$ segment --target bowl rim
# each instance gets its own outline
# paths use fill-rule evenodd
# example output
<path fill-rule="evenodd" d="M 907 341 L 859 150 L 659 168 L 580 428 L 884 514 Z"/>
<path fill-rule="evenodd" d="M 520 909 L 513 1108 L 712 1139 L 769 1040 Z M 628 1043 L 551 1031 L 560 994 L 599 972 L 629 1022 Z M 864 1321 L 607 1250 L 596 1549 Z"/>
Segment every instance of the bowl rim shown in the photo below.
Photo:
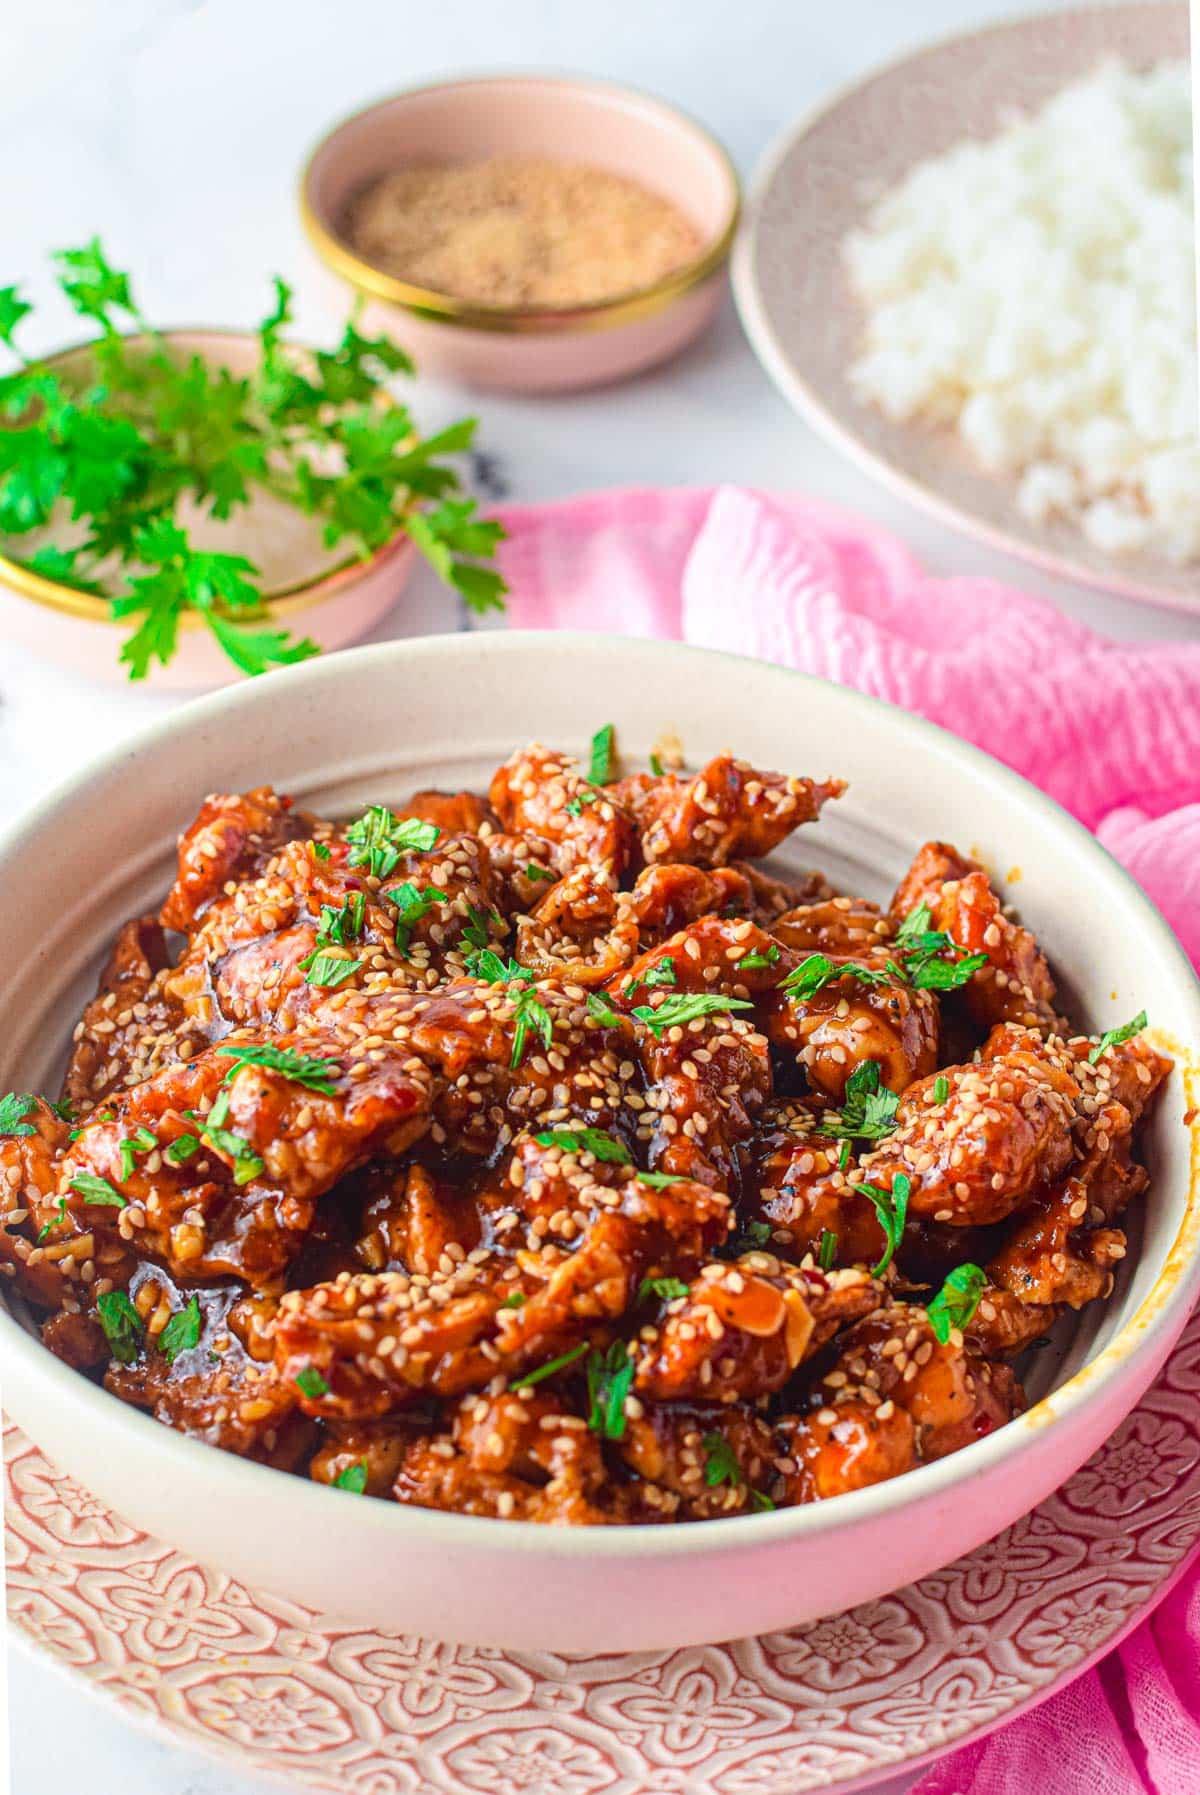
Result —
<path fill-rule="evenodd" d="M 653 92 L 625 83 L 569 73 L 516 72 L 445 78 L 393 91 L 339 118 L 321 137 L 305 159 L 298 182 L 298 201 L 303 227 L 319 258 L 335 273 L 367 298 L 391 303 L 420 318 L 445 325 L 505 334 L 555 333 L 613 328 L 652 316 L 708 280 L 728 262 L 743 210 L 742 182 L 731 156 L 714 132 L 687 111 Z M 426 94 L 520 85 L 571 88 L 594 96 L 632 100 L 646 110 L 660 114 L 660 122 L 693 135 L 715 156 L 729 185 L 729 205 L 724 225 L 697 256 L 657 282 L 603 299 L 560 308 L 482 305 L 396 277 L 356 253 L 319 214 L 311 196 L 317 162 L 347 130 L 394 103 Z"/>
<path fill-rule="evenodd" d="M 338 595 L 385 562 L 416 552 L 403 530 L 365 558 L 348 555 L 316 575 L 292 581 L 262 593 L 263 617 L 274 619 L 292 617 Z M 19 595 L 73 619 L 115 628 L 126 627 L 123 619 L 113 617 L 107 600 L 35 571 L 0 550 L 0 583 Z M 169 344 L 180 339 L 221 338 L 243 343 L 256 341 L 256 332 L 245 327 L 185 324 L 168 326 L 157 333 L 139 330 L 118 333 L 125 341 L 138 341 L 156 334 Z M 33 359 L 30 370 L 51 369 L 94 348 L 98 338 L 83 338 Z M 203 619 L 190 607 L 179 614 L 180 630 L 203 628 Z M 289 339 L 290 345 L 302 351 L 314 349 L 310 344 Z"/>
<path fill-rule="evenodd" d="M 890 1480 L 813 1504 L 708 1520 L 700 1526 L 647 1527 L 628 1523 L 602 1527 L 556 1528 L 529 1521 L 505 1521 L 373 1500 L 354 1511 L 378 1541 L 492 1549 L 510 1557 L 675 1558 L 747 1550 L 815 1535 L 828 1537 L 940 1495 L 1011 1460 L 1056 1420 L 1063 1423 L 1135 1384 L 1141 1364 L 1154 1357 L 1163 1332 L 1174 1339 L 1200 1290 L 1200 1114 L 1190 1124 L 1188 1187 L 1179 1222 L 1153 1285 L 1113 1339 L 1069 1379 L 1014 1420 L 954 1453 Z M 1190 1042 L 1169 1042 L 1189 1091 L 1189 1114 L 1200 1089 L 1200 980 L 1166 920 L 1126 869 L 1061 805 L 995 758 L 930 721 L 854 688 L 750 657 L 676 642 L 575 631 L 510 631 L 425 636 L 362 647 L 276 671 L 268 684 L 247 681 L 192 700 L 123 740 L 54 788 L 0 834 L 0 866 L 23 855 L 59 805 L 84 793 L 93 780 L 148 761 L 184 728 L 202 733 L 216 720 L 235 724 L 240 712 L 279 696 L 281 680 L 299 692 L 333 688 L 348 673 L 373 664 L 381 675 L 415 662 L 437 679 L 465 653 L 502 657 L 550 646 L 578 658 L 615 642 L 636 662 L 715 661 L 761 678 L 829 691 L 867 726 L 884 711 L 937 751 L 958 760 L 972 780 L 1041 815 L 1092 862 L 1092 871 L 1120 886 L 1141 912 L 1148 942 L 1181 989 L 1194 1033 Z M 116 1398 L 59 1360 L 0 1301 L 0 1363 L 31 1397 L 54 1405 L 99 1404 L 112 1450 L 157 1451 L 162 1476 L 200 1474 L 216 1499 L 216 1479 L 229 1479 L 229 1497 L 300 1504 L 306 1520 L 329 1522 L 345 1493 L 223 1451 L 173 1430 Z M 1128 1402 L 1114 1414 L 1114 1428 L 1129 1410 Z"/>

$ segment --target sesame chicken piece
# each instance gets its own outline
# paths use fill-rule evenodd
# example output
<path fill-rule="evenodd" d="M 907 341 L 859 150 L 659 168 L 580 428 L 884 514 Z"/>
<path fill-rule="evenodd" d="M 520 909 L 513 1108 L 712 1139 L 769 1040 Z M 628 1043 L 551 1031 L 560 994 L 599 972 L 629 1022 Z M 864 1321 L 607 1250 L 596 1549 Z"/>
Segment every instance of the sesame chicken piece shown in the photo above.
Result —
<path fill-rule="evenodd" d="M 198 918 L 229 883 L 254 877 L 285 842 L 313 834 L 313 819 L 292 810 L 292 799 L 277 796 L 271 787 L 263 786 L 242 794 L 213 794 L 206 798 L 197 817 L 179 841 L 177 878 L 159 913 L 163 927 L 189 934 Z"/>
<path fill-rule="evenodd" d="M 569 1414 L 555 1397 L 540 1392 L 517 1396 L 510 1392 L 494 1396 L 468 1396 L 453 1410 L 450 1431 L 409 1446 L 392 1490 L 397 1502 L 500 1518 L 575 1525 L 601 1524 L 624 1517 L 605 1506 L 605 1467 L 598 1442 L 581 1417 Z"/>
<path fill-rule="evenodd" d="M 168 955 L 161 927 L 151 916 L 128 921 L 119 932 L 101 976 L 95 998 L 89 1003 L 75 1029 L 72 1056 L 64 1084 L 64 1095 L 77 1112 L 96 1106 L 115 1089 L 130 1086 L 199 1045 L 200 1027 L 163 988 Z"/>
<path fill-rule="evenodd" d="M 703 1178 L 706 1164 L 718 1182 L 727 1185 L 736 1176 L 735 1149 L 752 1135 L 756 1118 L 773 1092 L 768 1042 L 755 1026 L 739 1016 L 719 1012 L 665 1028 L 659 1040 L 649 1027 L 639 1025 L 636 1051 L 647 1086 L 645 1118 L 652 1127 L 650 1158 L 656 1170 Z M 658 1008 L 659 993 L 655 991 L 652 1007 Z"/>
<path fill-rule="evenodd" d="M 837 1104 L 843 1100 L 847 1081 L 859 1066 L 872 1059 L 879 1065 L 881 1084 L 898 1094 L 936 1069 L 939 1055 L 940 1011 L 936 993 L 914 988 L 895 978 L 869 985 L 847 977 L 828 982 L 808 998 L 781 989 L 773 993 L 764 1006 L 764 1028 L 773 1046 L 794 1056 L 813 1091 Z"/>
<path fill-rule="evenodd" d="M 855 1184 L 856 1163 L 852 1154 L 842 1166 L 843 1146 L 839 1140 L 814 1133 L 817 1115 L 800 1103 L 781 1104 L 759 1132 L 752 1149 L 758 1208 L 771 1227 L 774 1242 L 787 1245 L 799 1256 L 810 1253 L 817 1257 L 827 1234 L 834 1236 L 834 1262 L 846 1265 L 873 1265 L 883 1257 L 887 1241 L 873 1205 Z"/>
<path fill-rule="evenodd" d="M 610 883 L 587 866 L 579 866 L 553 885 L 530 912 L 518 919 L 516 958 L 540 978 L 568 979 L 585 988 L 598 987 L 614 977 L 638 952 L 638 927 L 627 896 L 615 893 Z"/>
<path fill-rule="evenodd" d="M 44 1100 L 36 1099 L 21 1115 L 18 1126 L 32 1132 L 0 1135 L 0 1266 L 22 1296 L 39 1308 L 64 1309 L 71 1317 L 91 1310 L 97 1276 L 116 1278 L 133 1266 L 121 1245 L 111 1246 L 91 1230 L 89 1215 L 76 1221 L 60 1198 L 60 1162 L 69 1140 L 69 1127 Z M 48 1344 L 69 1339 L 69 1351 L 61 1356 L 72 1356 L 81 1344 L 73 1320 L 65 1330 L 57 1330 L 51 1317 Z"/>
<path fill-rule="evenodd" d="M 415 819 L 431 823 L 445 835 L 476 835 L 485 825 L 494 826 L 495 816 L 488 802 L 481 796 L 468 790 L 449 792 L 429 787 L 415 792 L 393 812 L 400 820 Z"/>
<path fill-rule="evenodd" d="M 495 773 L 488 796 L 504 831 L 533 834 L 550 846 L 553 868 L 563 875 L 583 865 L 615 884 L 629 865 L 635 838 L 634 823 L 621 804 L 618 787 L 594 787 L 578 774 L 576 761 L 536 743 L 518 751 Z"/>
<path fill-rule="evenodd" d="M 317 1198 L 346 1172 L 378 1152 L 403 1152 L 428 1126 L 432 1090 L 421 1062 L 379 1049 L 378 1056 L 324 1037 L 275 1036 L 265 1046 L 320 1062 L 333 1093 L 313 1090 L 269 1065 L 238 1064 L 230 1049 L 260 1049 L 262 1040 L 242 1034 L 147 1081 L 114 1102 L 111 1119 L 90 1121 L 61 1158 L 58 1183 L 71 1216 L 104 1237 L 125 1240 L 183 1277 L 237 1276 L 259 1286 L 281 1275 L 311 1224 Z"/>
<path fill-rule="evenodd" d="M 713 913 L 746 915 L 755 909 L 755 890 L 746 872 L 726 866 L 708 870 L 683 863 L 662 862 L 645 867 L 637 876 L 630 895 L 630 903 L 642 942 L 649 944 L 674 933 L 687 925 Z"/>
<path fill-rule="evenodd" d="M 820 871 L 813 870 L 785 879 L 769 873 L 749 862 L 733 861 L 728 869 L 748 878 L 753 895 L 753 903 L 748 913 L 763 927 L 772 929 L 776 920 L 799 906 L 827 901 L 837 894 Z"/>
<path fill-rule="evenodd" d="M 990 1283 L 983 1292 L 974 1314 L 964 1330 L 968 1345 L 989 1360 L 1013 1360 L 1053 1328 L 1063 1312 L 1061 1307 L 1054 1305 L 1045 1306 L 1026 1301 L 1008 1291 Z"/>
<path fill-rule="evenodd" d="M 846 784 L 836 779 L 823 782 L 759 771 L 728 753 L 717 756 L 697 775 L 685 779 L 672 773 L 653 778 L 641 774 L 609 788 L 617 802 L 627 805 L 636 820 L 644 863 L 671 861 L 715 868 L 741 858 L 754 859 L 767 855 L 801 824 L 816 820 L 825 801 L 840 796 Z"/>
<path fill-rule="evenodd" d="M 1038 1201 L 1027 1213 L 1017 1218 L 1000 1251 L 988 1261 L 986 1269 L 993 1282 L 1026 1304 L 1047 1307 L 1062 1305 L 1077 1309 L 1109 1292 L 1112 1282 L 1112 1267 L 1126 1255 L 1126 1236 L 1120 1229 L 1086 1226 L 1090 1205 L 1088 1182 L 1073 1176 Z"/>
<path fill-rule="evenodd" d="M 400 1270 L 429 1276 L 479 1244 L 482 1232 L 479 1213 L 473 1201 L 419 1164 L 400 1168 L 382 1168 L 369 1174 L 369 1194 L 361 1219 L 361 1231 L 355 1245 L 356 1255 L 367 1271 Z"/>
<path fill-rule="evenodd" d="M 794 963 L 772 936 L 749 920 L 709 915 L 688 924 L 639 956 L 627 970 L 617 973 L 608 990 L 627 1007 L 648 1002 L 651 991 L 657 988 L 683 992 L 711 992 L 753 996 L 771 993 Z"/>
<path fill-rule="evenodd" d="M 643 1413 L 630 1417 L 618 1449 L 625 1463 L 658 1494 L 656 1502 L 676 1517 L 699 1520 L 746 1512 L 754 1505 L 753 1491 L 765 1494 L 771 1475 L 774 1441 L 770 1427 L 753 1408 L 740 1402 L 719 1407 L 679 1403 L 664 1404 L 645 1404 Z"/>
<path fill-rule="evenodd" d="M 416 1439 L 413 1426 L 398 1422 L 332 1422 L 327 1424 L 320 1445 L 309 1463 L 308 1474 L 313 1481 L 333 1486 L 340 1477 L 360 1467 L 365 1480 L 362 1493 L 378 1497 L 389 1496 L 406 1454 Z"/>
<path fill-rule="evenodd" d="M 987 963 L 974 973 L 962 991 L 963 1006 L 977 1025 L 986 1028 L 1007 1020 L 1042 1030 L 1060 1027 L 1054 1006 L 1055 984 L 1033 934 L 1004 915 L 1001 902 L 982 867 L 942 843 L 927 843 L 920 851 L 892 901 L 891 914 L 897 925 L 922 902 L 929 907 L 931 929 L 945 931 L 965 954 L 987 953 Z"/>
<path fill-rule="evenodd" d="M 533 909 L 546 894 L 559 875 L 553 863 L 554 851 L 551 845 L 537 836 L 499 831 L 485 824 L 483 834 L 487 846 L 498 908 L 507 916 L 520 916 Z"/>
<path fill-rule="evenodd" d="M 895 934 L 895 924 L 866 899 L 835 896 L 824 900 L 797 906 L 780 916 L 772 925 L 772 935 L 801 958 L 814 953 L 821 953 L 836 959 L 850 959 L 872 966 L 883 966 L 891 952 Z"/>
<path fill-rule="evenodd" d="M 898 1304 L 858 1322 L 841 1337 L 838 1361 L 815 1383 L 808 1414 L 784 1419 L 778 1424 L 784 1447 L 783 1495 L 791 1503 L 819 1500 L 895 1476 L 915 1465 L 948 1455 L 1007 1422 L 1023 1405 L 1024 1398 L 1007 1367 L 988 1362 L 953 1329 L 946 1344 L 938 1340 L 923 1308 Z"/>
<path fill-rule="evenodd" d="M 822 1347 L 838 1329 L 875 1309 L 884 1297 L 883 1287 L 858 1269 L 829 1273 L 789 1265 L 767 1251 L 752 1251 L 731 1262 L 708 1262 L 691 1282 L 687 1294 L 668 1300 L 652 1335 L 643 1327 L 634 1387 L 638 1395 L 658 1401 L 686 1400 L 730 1402 L 769 1394 L 781 1388 L 800 1365 Z"/>
<path fill-rule="evenodd" d="M 1073 1151 L 1071 1128 L 1077 1087 L 1072 1079 L 1045 1059 L 1018 1052 L 990 1062 L 951 1067 L 910 1087 L 900 1101 L 893 1133 L 860 1163 L 864 1179 L 890 1191 L 897 1173 L 910 1179 L 909 1214 L 960 1227 L 996 1223 L 1014 1212 L 1041 1186 L 1063 1175 Z M 938 1102 L 938 1080 L 944 1081 L 946 1100 Z"/>

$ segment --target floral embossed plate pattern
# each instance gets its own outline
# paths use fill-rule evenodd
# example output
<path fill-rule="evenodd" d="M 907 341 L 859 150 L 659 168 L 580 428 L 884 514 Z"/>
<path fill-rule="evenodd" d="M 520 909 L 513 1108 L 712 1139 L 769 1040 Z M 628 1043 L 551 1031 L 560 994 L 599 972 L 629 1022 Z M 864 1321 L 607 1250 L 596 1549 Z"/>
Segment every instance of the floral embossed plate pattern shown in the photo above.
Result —
<path fill-rule="evenodd" d="M 979 469 L 952 431 L 892 422 L 856 397 L 846 373 L 859 347 L 863 316 L 842 270 L 842 243 L 878 196 L 917 164 L 968 137 L 991 137 L 1016 110 L 1036 110 L 1065 85 L 1112 57 L 1140 66 L 1188 54 L 1188 7 L 1182 4 L 1106 4 L 1052 12 L 948 39 L 878 71 L 794 128 L 769 150 L 752 184 L 747 222 L 734 254 L 733 281 L 738 308 L 751 343 L 773 381 L 814 426 L 870 473 L 928 512 L 999 549 L 1068 580 L 1196 614 L 1200 609 L 1197 566 L 1174 567 L 1148 556 L 1111 557 L 1089 542 L 1077 526 L 1063 519 L 1036 526 L 1018 513 L 1014 484 Z"/>
<path fill-rule="evenodd" d="M 1051 1691 L 1114 1643 L 1172 1583 L 1200 1536 L 1200 1315 L 1196 1316 L 1150 1394 L 1103 1448 L 1061 1490 L 1006 1533 L 943 1571 L 881 1600 L 792 1631 L 725 1645 L 629 1655 L 522 1653 L 452 1646 L 332 1624 L 296 1605 L 251 1591 L 127 1525 L 54 1468 L 14 1426 L 6 1429 L 8 1614 L 21 1634 L 141 1718 L 160 1721 L 187 1742 L 235 1756 L 243 1768 L 286 1775 L 291 1785 L 355 1795 L 696 1795 L 801 1795 L 802 1790 L 847 1790 L 917 1763 L 996 1724 Z"/>

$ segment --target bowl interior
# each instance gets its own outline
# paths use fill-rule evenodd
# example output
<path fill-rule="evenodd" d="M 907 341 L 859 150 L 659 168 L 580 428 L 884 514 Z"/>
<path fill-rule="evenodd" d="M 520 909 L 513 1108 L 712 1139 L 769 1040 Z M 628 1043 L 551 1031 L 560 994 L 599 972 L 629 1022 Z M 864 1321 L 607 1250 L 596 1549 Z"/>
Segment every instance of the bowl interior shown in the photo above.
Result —
<path fill-rule="evenodd" d="M 316 149 L 305 175 L 305 195 L 315 219 L 326 232 L 339 239 L 348 201 L 372 180 L 410 162 L 458 162 L 497 156 L 551 157 L 594 166 L 639 181 L 675 203 L 696 224 L 707 250 L 729 226 L 737 205 L 736 181 L 727 159 L 706 132 L 668 105 L 630 90 L 590 82 L 532 77 L 455 82 L 402 93 L 365 110 L 339 125 Z"/>
<path fill-rule="evenodd" d="M 120 921 L 157 906 L 170 880 L 175 840 L 207 792 L 273 782 L 316 810 L 339 816 L 424 786 L 481 787 L 514 745 L 533 736 L 583 753 L 596 726 L 614 720 L 624 767 L 643 767 L 664 728 L 678 733 L 692 767 L 727 745 L 761 766 L 850 779 L 850 792 L 776 858 L 782 868 L 818 866 L 844 889 L 884 898 L 926 837 L 948 838 L 981 859 L 1046 947 L 1072 1015 L 1102 1029 L 1124 1021 L 1144 1005 L 1167 1046 L 1187 1051 L 1200 1042 L 1200 1001 L 1194 976 L 1166 925 L 1128 877 L 1078 824 L 1017 777 L 933 726 L 848 690 L 738 658 L 651 642 L 533 633 L 435 638 L 342 654 L 194 704 L 134 754 L 120 750 L 45 804 L 0 849 L 7 876 L 0 887 L 0 928 L 9 970 L 0 1019 L 0 1088 L 56 1090 L 73 1023 L 93 989 L 100 960 Z M 1155 1288 L 1186 1217 L 1194 1227 L 1186 1065 L 1181 1060 L 1147 1133 L 1152 1184 L 1112 1299 L 1063 1324 L 1051 1349 L 1030 1357 L 1027 1387 L 1040 1399 L 1108 1346 Z M 1195 1281 L 1176 1253 L 1172 1277 Z M 583 713 L 581 680 L 592 697 Z"/>

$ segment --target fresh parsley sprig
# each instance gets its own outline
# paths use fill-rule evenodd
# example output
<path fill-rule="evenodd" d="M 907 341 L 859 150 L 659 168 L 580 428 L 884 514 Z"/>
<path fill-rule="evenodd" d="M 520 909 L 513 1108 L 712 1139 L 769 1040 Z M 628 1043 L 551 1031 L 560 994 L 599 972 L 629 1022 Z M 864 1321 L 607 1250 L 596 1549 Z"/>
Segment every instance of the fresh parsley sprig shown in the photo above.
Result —
<path fill-rule="evenodd" d="M 533 1140 L 545 1147 L 557 1147 L 568 1153 L 590 1153 L 598 1162 L 626 1165 L 631 1164 L 631 1156 L 624 1143 L 608 1132 L 592 1127 L 573 1128 L 563 1127 L 536 1134 Z"/>
<path fill-rule="evenodd" d="M 605 1351 L 594 1349 L 588 1356 L 586 1371 L 589 1406 L 588 1427 L 609 1440 L 620 1440 L 625 1435 L 627 1418 L 624 1407 L 632 1382 L 634 1371 L 634 1360 L 623 1341 L 617 1340 Z"/>
<path fill-rule="evenodd" d="M 645 1005 L 634 1008 L 632 1014 L 649 1029 L 656 1039 L 661 1040 L 668 1029 L 717 1013 L 752 1009 L 753 1005 L 748 1000 L 735 998 L 718 993 L 684 993 L 670 996 L 656 1007 Z"/>
<path fill-rule="evenodd" d="M 895 1173 L 890 1192 L 867 1182 L 852 1186 L 871 1201 L 886 1238 L 885 1251 L 877 1265 L 872 1270 L 872 1276 L 879 1278 L 890 1265 L 903 1237 L 912 1182 L 905 1173 Z"/>
<path fill-rule="evenodd" d="M 962 988 L 990 959 L 986 952 L 967 954 L 946 931 L 930 930 L 931 913 L 927 904 L 919 904 L 907 915 L 896 933 L 896 954 L 881 967 L 873 967 L 852 959 L 835 960 L 825 953 L 811 953 L 779 983 L 785 994 L 799 1001 L 808 1001 L 829 984 L 846 978 L 871 987 L 892 982 L 917 990 L 952 990 Z"/>
<path fill-rule="evenodd" d="M 0 1136 L 25 1137 L 35 1135 L 35 1126 L 24 1119 L 36 1109 L 36 1099 L 32 1094 L 9 1092 L 0 1097 Z"/>
<path fill-rule="evenodd" d="M 927 1306 L 927 1316 L 935 1335 L 941 1344 L 947 1344 L 952 1330 L 966 1328 L 973 1317 L 987 1283 L 986 1273 L 978 1265 L 968 1262 L 955 1267 L 947 1276 L 939 1293 Z"/>
<path fill-rule="evenodd" d="M 1106 1031 L 1088 1054 L 1088 1064 L 1095 1065 L 1110 1048 L 1121 1044 L 1145 1030 L 1148 1025 L 1147 1011 L 1143 1010 L 1129 1022 L 1119 1027 Z"/>
<path fill-rule="evenodd" d="M 394 870 L 402 854 L 408 852 L 427 852 L 435 846 L 441 831 L 434 825 L 418 818 L 399 819 L 386 806 L 374 805 L 346 829 L 346 838 L 352 847 L 346 861 L 349 866 L 365 866 L 373 877 L 384 879 Z"/>
<path fill-rule="evenodd" d="M 503 609 L 504 582 L 492 563 L 504 528 L 479 516 L 451 460 L 471 446 L 477 422 L 468 418 L 422 440 L 408 408 L 387 398 L 386 382 L 413 369 L 408 356 L 386 338 L 365 336 L 352 314 L 335 349 L 306 352 L 284 340 L 291 317 L 291 290 L 276 276 L 274 304 L 258 328 L 259 359 L 251 374 L 240 378 L 199 356 L 175 352 L 138 307 L 128 275 L 110 264 L 99 239 L 54 256 L 59 288 L 96 332 L 83 378 L 25 360 L 16 335 L 32 309 L 13 286 L 0 288 L 0 337 L 19 365 L 0 380 L 0 413 L 15 426 L 0 432 L 0 536 L 10 540 L 70 520 L 72 543 L 51 541 L 23 558 L 31 571 L 109 599 L 112 616 L 134 625 L 119 655 L 134 680 L 172 659 L 184 615 L 198 614 L 232 662 L 251 675 L 319 653 L 317 644 L 269 625 L 256 566 L 244 556 L 199 549 L 179 521 L 181 500 L 223 522 L 263 491 L 319 521 L 326 546 L 341 544 L 363 559 L 404 533 L 473 610 Z"/>
<path fill-rule="evenodd" d="M 332 1078 L 341 1070 L 337 1060 L 307 1056 L 268 1044 L 219 1045 L 216 1054 L 233 1059 L 236 1063 L 230 1067 L 223 1082 L 229 1084 L 244 1066 L 253 1065 L 280 1072 L 284 1077 L 318 1094 L 334 1095 L 336 1088 Z"/>

